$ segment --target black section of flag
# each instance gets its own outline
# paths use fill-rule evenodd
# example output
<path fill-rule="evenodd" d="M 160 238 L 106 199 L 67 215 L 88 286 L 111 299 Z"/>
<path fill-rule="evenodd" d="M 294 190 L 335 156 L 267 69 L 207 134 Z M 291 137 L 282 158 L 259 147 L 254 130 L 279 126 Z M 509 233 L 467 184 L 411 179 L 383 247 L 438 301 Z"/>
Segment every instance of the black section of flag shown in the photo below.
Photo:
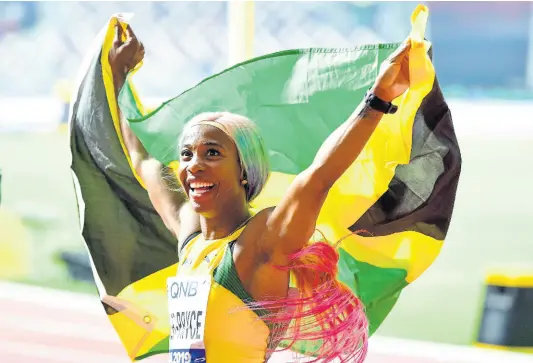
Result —
<path fill-rule="evenodd" d="M 134 177 L 119 141 L 111 116 L 105 90 L 99 53 L 93 60 L 78 91 L 77 97 L 74 102 L 70 123 L 70 145 L 72 157 L 72 169 L 79 183 L 79 191 L 84 202 L 82 234 L 90 253 L 95 271 L 108 294 L 114 296 L 131 283 L 177 262 L 176 240 L 167 229 L 153 207 L 146 192 Z"/>
<path fill-rule="evenodd" d="M 353 231 L 364 230 L 375 236 L 382 236 L 404 231 L 416 231 L 442 241 L 445 237 L 451 220 L 461 168 L 461 156 L 452 121 L 452 117 L 436 78 L 431 92 L 426 96 L 417 112 L 413 127 L 413 135 L 411 155 L 409 164 L 398 166 L 388 189 L 372 207 L 355 223 L 349 228 Z"/>

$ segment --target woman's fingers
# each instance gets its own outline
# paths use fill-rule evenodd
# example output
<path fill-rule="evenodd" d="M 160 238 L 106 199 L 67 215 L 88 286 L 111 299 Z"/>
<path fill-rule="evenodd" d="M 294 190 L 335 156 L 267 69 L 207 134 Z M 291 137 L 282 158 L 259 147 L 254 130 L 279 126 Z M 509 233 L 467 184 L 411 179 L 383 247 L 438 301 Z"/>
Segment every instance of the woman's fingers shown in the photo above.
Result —
<path fill-rule="evenodd" d="M 395 63 L 401 61 L 403 57 L 407 56 L 409 51 L 411 47 L 411 43 L 410 38 L 408 38 L 390 55 L 388 59 L 390 63 Z"/>
<path fill-rule="evenodd" d="M 130 26 L 131 25 L 127 25 L 126 32 L 127 32 L 128 40 L 137 40 L 137 38 L 135 34 Z"/>
<path fill-rule="evenodd" d="M 120 45 L 122 44 L 123 30 L 121 25 L 118 19 L 116 20 L 115 29 L 115 35 L 114 42 L 116 45 Z"/>

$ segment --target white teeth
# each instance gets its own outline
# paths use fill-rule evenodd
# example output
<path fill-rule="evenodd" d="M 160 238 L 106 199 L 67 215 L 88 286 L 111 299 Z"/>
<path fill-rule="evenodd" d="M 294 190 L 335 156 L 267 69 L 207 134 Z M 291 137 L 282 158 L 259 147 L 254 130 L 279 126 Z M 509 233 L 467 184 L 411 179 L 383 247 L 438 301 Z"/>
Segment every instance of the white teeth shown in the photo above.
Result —
<path fill-rule="evenodd" d="M 194 182 L 190 184 L 190 187 L 195 189 L 198 188 L 207 187 L 211 187 L 215 185 L 211 183 L 201 182 Z"/>
<path fill-rule="evenodd" d="M 205 189 L 195 189 L 192 193 L 192 195 L 199 195 L 209 192 L 209 190 Z"/>

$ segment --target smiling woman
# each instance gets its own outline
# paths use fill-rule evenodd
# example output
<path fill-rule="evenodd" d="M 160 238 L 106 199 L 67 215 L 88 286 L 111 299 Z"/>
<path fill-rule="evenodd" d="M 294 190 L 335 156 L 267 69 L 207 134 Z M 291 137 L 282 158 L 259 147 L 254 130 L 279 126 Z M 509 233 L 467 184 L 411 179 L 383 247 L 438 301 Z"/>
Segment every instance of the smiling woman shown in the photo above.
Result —
<path fill-rule="evenodd" d="M 71 123 L 73 166 L 84 200 L 84 235 L 102 286 L 98 287 L 110 319 L 121 336 L 132 360 L 163 352 L 170 352 L 174 361 L 197 359 L 212 362 L 264 362 L 276 348 L 287 348 L 329 362 L 337 359 L 360 362 L 366 357 L 368 339 L 392 309 L 402 289 L 419 276 L 435 259 L 447 230 L 455 195 L 460 158 L 448 110 L 439 89 L 423 35 L 427 13 L 421 6 L 413 14 L 413 31 L 403 44 L 361 46 L 350 49 L 285 51 L 246 62 L 212 77 L 145 115 L 128 76 L 144 58 L 144 47 L 130 28 L 113 17 L 105 31 L 103 45 L 79 89 Z M 182 293 L 175 294 L 175 286 L 183 286 Z M 104 200 L 112 208 L 101 208 Z M 362 237 L 360 230 L 371 232 Z"/>
<path fill-rule="evenodd" d="M 384 114 L 397 111 L 391 103 L 409 88 L 409 52 L 412 40 L 408 39 L 382 64 L 382 71 L 365 99 L 346 121 L 324 142 L 311 165 L 296 177 L 277 206 L 263 209 L 253 217 L 248 205 L 262 190 L 268 178 L 268 167 L 264 143 L 255 125 L 245 117 L 228 113 L 210 113 L 197 115 L 185 125 L 179 147 L 179 181 L 188 201 L 177 200 L 154 167 L 154 162 L 123 119 L 121 128 L 126 146 L 138 175 L 144 181 L 152 203 L 174 235 L 178 236 L 185 261 L 193 259 L 192 265 L 179 264 L 177 279 L 187 276 L 214 276 L 214 281 L 225 288 L 229 294 L 212 293 L 206 301 L 194 301 L 209 310 L 202 341 L 207 347 L 194 355 L 213 361 L 230 347 L 232 361 L 261 361 L 283 340 L 323 340 L 317 358 L 329 361 L 340 357 L 362 361 L 366 355 L 368 335 L 368 323 L 361 303 L 354 293 L 336 280 L 335 271 L 338 256 L 333 247 L 325 242 L 305 247 L 314 233 L 318 216 L 330 189 L 357 158 Z M 123 87 L 127 73 L 141 61 L 144 55 L 144 47 L 129 27 L 124 42 L 122 25 L 117 22 L 115 41 L 109 55 L 116 91 Z M 241 325 L 251 327 L 246 341 L 227 334 L 224 340 L 224 331 L 238 315 L 232 316 L 229 311 L 248 306 L 248 315 L 241 314 Z M 177 354 L 189 349 L 173 334 L 170 340 L 170 351 Z M 288 298 L 291 271 L 300 292 L 298 297 Z M 177 314 L 188 306 L 183 298 L 171 308 Z M 245 324 L 253 318 L 252 312 L 262 318 L 263 323 Z M 241 303 L 228 303 L 226 295 L 240 297 Z M 197 219 L 199 223 L 184 228 L 183 220 Z M 314 265 L 316 270 L 302 271 L 301 264 Z M 204 263 L 206 256 L 211 256 L 216 263 Z M 289 306 L 293 309 L 287 314 L 283 306 Z M 199 234 L 190 228 L 199 225 Z M 225 311 L 214 312 L 225 305 Z"/>
<path fill-rule="evenodd" d="M 191 169 L 202 169 L 205 163 L 210 168 L 217 165 L 225 175 L 219 175 L 218 180 L 223 183 L 234 184 L 232 185 L 223 185 L 214 192 L 221 191 L 238 200 L 243 200 L 242 195 L 235 195 L 242 193 L 244 185 L 245 199 L 247 203 L 255 199 L 262 190 L 269 176 L 268 160 L 264 143 L 255 124 L 243 116 L 233 114 L 226 112 L 218 112 L 216 113 L 203 113 L 193 118 L 185 125 L 179 145 L 180 155 L 180 161 L 179 174 L 182 185 L 186 188 L 193 182 L 208 182 L 214 187 L 219 187 L 219 184 L 214 185 L 212 180 L 196 179 L 193 174 L 188 180 L 186 175 L 187 165 Z M 192 150 L 194 146 L 201 150 L 200 154 L 196 153 L 196 157 Z M 196 139 L 197 145 L 190 144 Z M 190 200 L 194 202 L 194 194 Z"/>

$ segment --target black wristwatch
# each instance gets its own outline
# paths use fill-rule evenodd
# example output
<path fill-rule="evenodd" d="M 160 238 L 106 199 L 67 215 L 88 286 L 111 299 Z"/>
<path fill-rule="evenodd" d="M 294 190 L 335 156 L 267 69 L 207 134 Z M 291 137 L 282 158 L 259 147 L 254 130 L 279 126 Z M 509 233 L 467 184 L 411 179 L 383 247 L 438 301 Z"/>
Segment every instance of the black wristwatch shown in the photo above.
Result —
<path fill-rule="evenodd" d="M 373 109 L 386 114 L 393 114 L 397 111 L 398 107 L 394 105 L 390 102 L 387 102 L 381 99 L 374 94 L 369 91 L 368 91 L 365 96 L 364 100 L 367 105 Z"/>

